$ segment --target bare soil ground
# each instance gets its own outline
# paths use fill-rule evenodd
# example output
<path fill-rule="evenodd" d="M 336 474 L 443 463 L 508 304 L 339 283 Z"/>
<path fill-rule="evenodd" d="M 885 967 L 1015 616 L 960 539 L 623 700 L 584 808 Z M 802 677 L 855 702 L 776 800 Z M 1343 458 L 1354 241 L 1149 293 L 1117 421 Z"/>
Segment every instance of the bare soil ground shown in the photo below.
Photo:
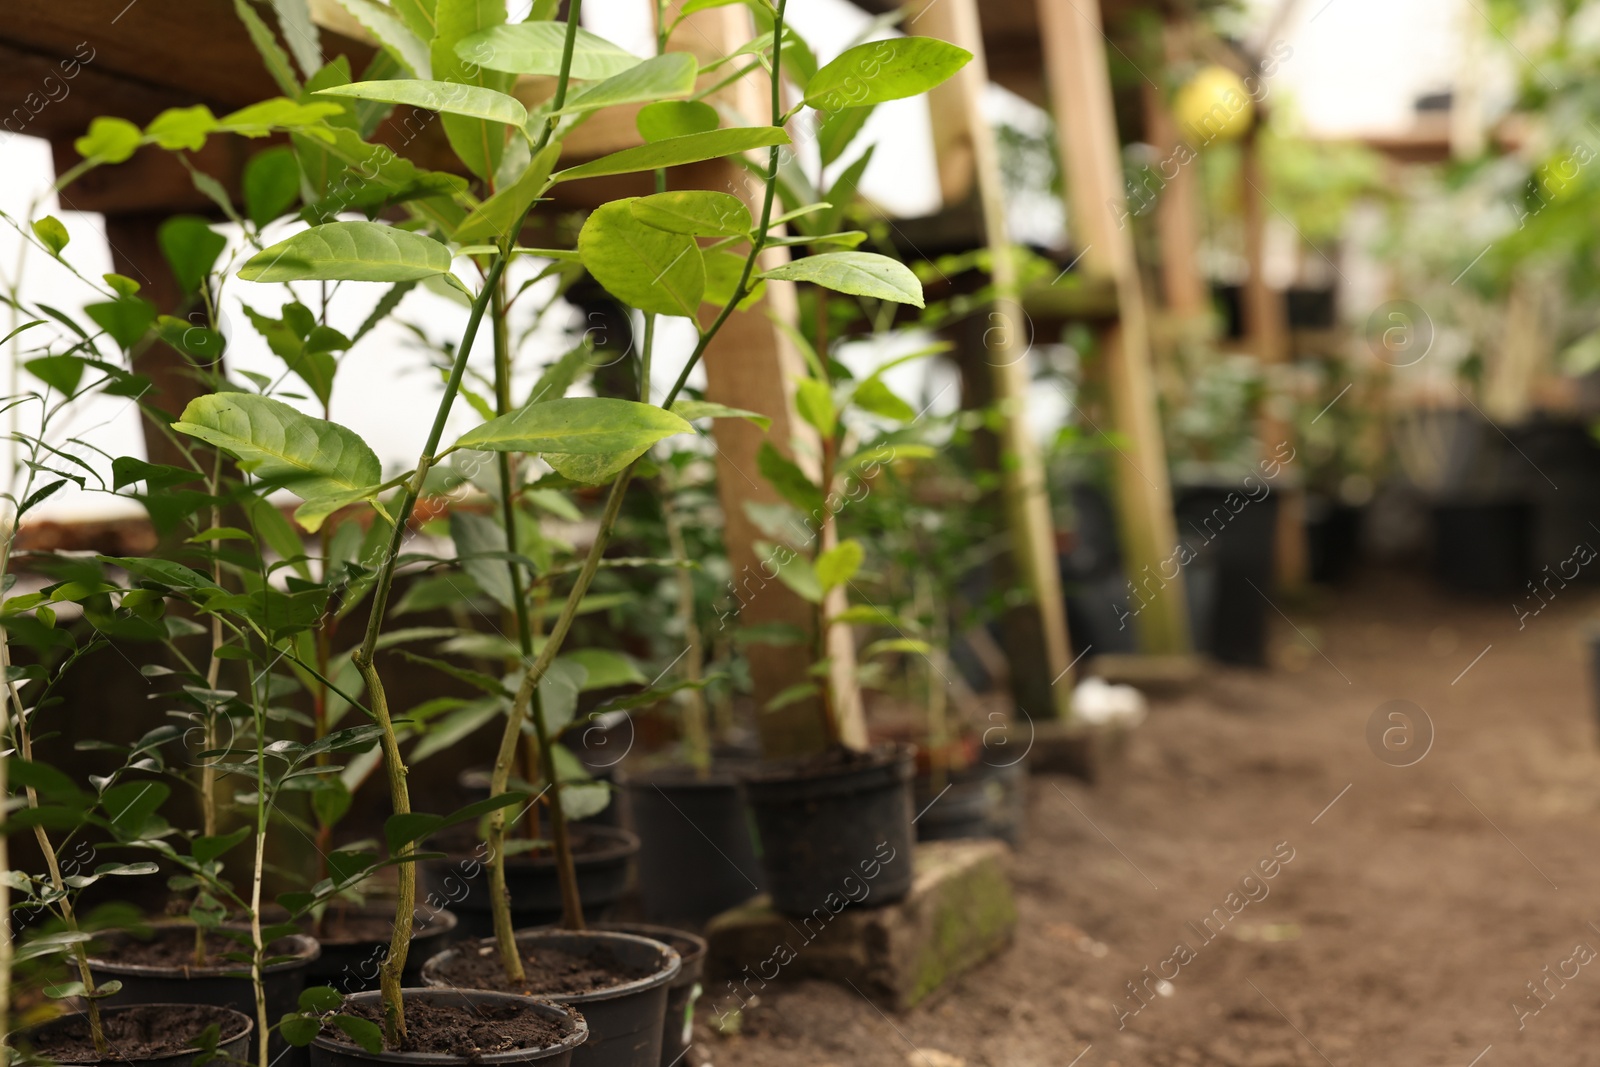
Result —
<path fill-rule="evenodd" d="M 1116 780 L 1096 788 L 1053 776 L 1033 779 L 1028 838 L 1013 862 L 1021 921 L 1014 946 L 907 1014 L 887 1017 L 849 988 L 810 982 L 775 988 L 745 1015 L 742 1034 L 724 1038 L 700 1024 L 688 1062 L 726 1067 L 1064 1067 L 1352 1065 L 1484 1067 L 1600 1065 L 1600 750 L 1581 634 L 1600 597 L 1569 588 L 1521 627 L 1510 603 L 1452 601 L 1403 576 L 1388 576 L 1278 617 L 1272 671 L 1216 671 L 1190 693 L 1157 700 Z M 1411 766 L 1390 766 L 1368 742 L 1368 720 L 1389 700 L 1412 700 L 1432 722 L 1432 746 Z M 1408 762 L 1424 749 L 1391 732 L 1389 761 Z M 1278 859 L 1270 879 L 1258 864 Z"/>

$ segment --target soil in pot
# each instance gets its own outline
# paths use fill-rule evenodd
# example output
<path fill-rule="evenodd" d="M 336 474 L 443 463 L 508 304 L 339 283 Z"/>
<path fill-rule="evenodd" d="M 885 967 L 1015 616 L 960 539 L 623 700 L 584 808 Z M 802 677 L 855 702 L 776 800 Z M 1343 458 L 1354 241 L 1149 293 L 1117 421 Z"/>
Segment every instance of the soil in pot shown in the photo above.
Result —
<path fill-rule="evenodd" d="M 589 1039 L 574 1052 L 573 1067 L 659 1067 L 669 987 L 681 971 L 681 958 L 673 948 L 655 940 L 613 931 L 526 930 L 516 935 L 523 958 L 526 981 L 515 986 L 506 979 L 493 940 L 462 944 L 429 960 L 422 975 L 427 986 L 486 989 L 535 996 L 579 1009 L 589 1024 Z"/>
<path fill-rule="evenodd" d="M 645 916 L 651 920 L 698 925 L 760 893 L 763 876 L 756 852 L 749 810 L 741 787 L 732 767 L 715 767 L 703 778 L 688 768 L 673 767 L 624 774 L 621 785 L 631 826 L 640 838 L 638 886 Z"/>
<path fill-rule="evenodd" d="M 670 983 L 665 1014 L 660 1062 L 661 1067 L 669 1067 L 682 1061 L 692 1040 L 695 1005 L 701 994 L 705 959 L 708 948 L 706 940 L 696 935 L 669 927 L 640 923 L 609 923 L 596 928 L 636 935 L 667 944 L 680 953 L 681 967 L 678 976 Z"/>
<path fill-rule="evenodd" d="M 336 1027 L 326 1026 L 313 1045 L 312 1063 L 320 1067 L 346 1067 L 376 1061 L 419 1065 L 540 1063 L 547 1067 L 562 1067 L 571 1062 L 571 1052 L 588 1037 L 587 1024 L 576 1010 L 524 997 L 484 991 L 412 988 L 404 991 L 407 1034 L 400 1048 L 377 1054 L 367 1053 Z M 348 997 L 341 1013 L 383 1025 L 382 998 L 375 990 Z"/>
<path fill-rule="evenodd" d="M 231 1009 L 206 1005 L 180 1004 L 151 1004 L 102 1009 L 101 1022 L 110 1052 L 103 1060 L 96 1054 L 86 1013 L 74 1013 L 15 1035 L 11 1043 L 43 1059 L 62 1065 L 126 1063 L 186 1065 L 200 1052 L 199 1039 L 209 1026 L 218 1028 L 217 1048 L 224 1058 L 244 1059 L 254 1025 L 251 1017 Z"/>
<path fill-rule="evenodd" d="M 370 904 L 342 908 L 332 905 L 324 916 L 318 939 L 322 954 L 309 966 L 307 985 L 329 985 L 343 993 L 353 993 L 378 988 L 380 967 L 390 945 L 395 909 L 391 904 Z M 405 985 L 419 985 L 422 965 L 430 956 L 448 946 L 458 925 L 457 916 L 444 909 L 418 907 L 415 912 L 410 946 L 403 977 Z"/>
<path fill-rule="evenodd" d="M 913 871 L 912 779 L 915 759 L 909 745 L 881 745 L 863 753 L 841 748 L 805 759 L 769 763 L 747 781 L 747 792 L 755 820 L 774 908 L 789 915 L 817 917 L 824 922 L 850 904 L 881 905 L 901 899 L 910 891 Z"/>
<path fill-rule="evenodd" d="M 228 960 L 224 954 L 241 950 L 236 942 L 214 933 L 206 938 L 206 959 L 198 965 L 194 958 L 195 928 L 186 924 L 157 925 L 149 940 L 118 933 L 105 938 L 92 954 L 91 966 L 98 978 L 120 979 L 123 988 L 105 1002 L 112 1005 L 180 1003 L 229 1007 L 255 1018 L 256 1006 L 248 965 Z M 298 996 L 305 987 L 308 967 L 317 957 L 320 949 L 314 938 L 293 934 L 268 945 L 268 957 L 291 957 L 268 965 L 263 971 L 268 1017 L 272 1022 L 297 1009 Z M 292 1049 L 278 1034 L 269 1036 L 269 1050 L 273 1059 L 292 1067 L 308 1061 L 304 1049 Z"/>
<path fill-rule="evenodd" d="M 592 824 L 574 824 L 570 828 L 579 892 L 586 919 L 597 919 L 628 891 L 631 861 L 639 849 L 639 838 L 629 831 Z M 462 841 L 441 841 L 440 847 L 449 857 L 423 863 L 430 900 L 448 908 L 459 918 L 459 935 L 471 938 L 492 936 L 493 931 L 485 853 Z M 554 922 L 562 918 L 561 896 L 554 858 L 550 853 L 525 853 L 506 857 L 506 876 L 514 926 L 521 928 Z"/>

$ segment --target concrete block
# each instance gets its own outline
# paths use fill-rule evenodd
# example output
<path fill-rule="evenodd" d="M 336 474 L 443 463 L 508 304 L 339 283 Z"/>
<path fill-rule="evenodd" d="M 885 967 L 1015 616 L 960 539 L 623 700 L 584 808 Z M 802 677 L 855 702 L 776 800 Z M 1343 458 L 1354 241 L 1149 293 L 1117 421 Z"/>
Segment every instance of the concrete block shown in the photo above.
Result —
<path fill-rule="evenodd" d="M 808 977 L 850 985 L 889 1011 L 908 1009 L 951 979 L 1000 951 L 1009 943 L 1017 920 L 1007 870 L 1009 847 L 992 839 L 927 842 L 915 847 L 916 872 L 911 893 L 902 901 L 879 907 L 870 906 L 870 896 L 833 914 L 823 907 L 807 918 L 776 913 L 765 895 L 716 917 L 708 924 L 705 1007 L 713 1024 L 776 982 Z"/>
<path fill-rule="evenodd" d="M 1056 720 L 1036 723 L 1033 743 L 1027 757 L 1030 771 L 1037 773 L 1055 773 L 1071 775 L 1092 784 L 1105 780 L 1125 760 L 1127 748 L 1136 729 L 1123 724 L 1062 723 Z"/>

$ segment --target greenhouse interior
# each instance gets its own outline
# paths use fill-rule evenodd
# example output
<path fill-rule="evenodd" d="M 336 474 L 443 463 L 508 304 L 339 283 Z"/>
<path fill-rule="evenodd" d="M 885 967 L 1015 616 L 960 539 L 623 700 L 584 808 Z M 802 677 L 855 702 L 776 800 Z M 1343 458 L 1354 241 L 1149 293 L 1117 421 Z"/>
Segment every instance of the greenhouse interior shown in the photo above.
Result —
<path fill-rule="evenodd" d="M 0 502 L 0 1063 L 164 1067 L 1311 1067 L 1600 1064 L 1600 849 L 1600 698 L 1600 2 L 1555 0 L 10 0 L 0 31 L 0 345 L 7 382 Z"/>

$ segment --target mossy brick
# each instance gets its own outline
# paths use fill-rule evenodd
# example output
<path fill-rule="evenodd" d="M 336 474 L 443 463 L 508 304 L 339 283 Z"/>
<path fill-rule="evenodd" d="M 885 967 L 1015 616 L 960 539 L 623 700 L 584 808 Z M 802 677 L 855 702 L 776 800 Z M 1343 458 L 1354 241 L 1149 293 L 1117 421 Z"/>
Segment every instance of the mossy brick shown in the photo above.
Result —
<path fill-rule="evenodd" d="M 804 918 L 774 912 L 765 894 L 714 918 L 708 925 L 706 1003 L 713 1018 L 736 1009 L 774 983 L 810 977 L 851 986 L 885 1008 L 900 1011 L 913 1006 L 947 982 L 1003 949 L 1011 941 L 1017 917 L 1008 874 L 1009 848 L 996 840 L 966 840 L 920 843 L 915 850 L 916 873 L 910 895 L 895 904 L 873 907 L 870 895 L 833 913 L 824 907 Z"/>

